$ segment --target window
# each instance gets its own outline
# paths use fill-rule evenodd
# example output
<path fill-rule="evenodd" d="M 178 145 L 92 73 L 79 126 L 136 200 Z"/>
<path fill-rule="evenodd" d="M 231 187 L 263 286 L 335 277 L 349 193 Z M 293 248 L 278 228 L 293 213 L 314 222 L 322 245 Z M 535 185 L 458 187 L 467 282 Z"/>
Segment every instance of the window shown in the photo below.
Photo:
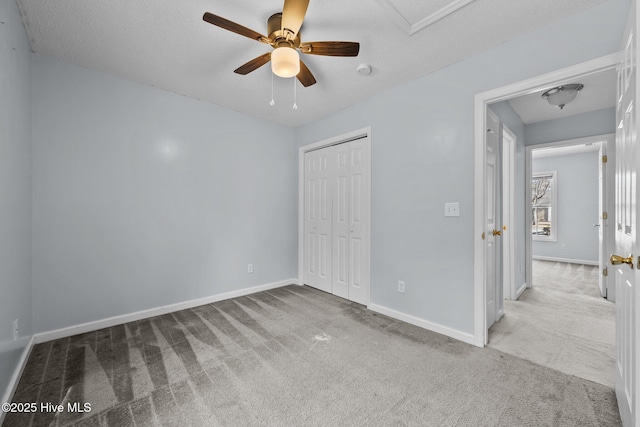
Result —
<path fill-rule="evenodd" d="M 534 240 L 549 241 L 557 241 L 557 210 L 556 171 L 551 172 L 536 173 L 532 174 L 531 191 L 532 227 L 532 235 Z"/>

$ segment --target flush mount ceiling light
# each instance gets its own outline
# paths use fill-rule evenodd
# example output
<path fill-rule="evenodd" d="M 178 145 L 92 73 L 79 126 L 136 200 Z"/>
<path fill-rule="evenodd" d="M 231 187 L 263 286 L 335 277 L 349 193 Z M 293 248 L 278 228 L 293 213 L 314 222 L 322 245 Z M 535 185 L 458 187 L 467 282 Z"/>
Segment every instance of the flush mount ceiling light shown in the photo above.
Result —
<path fill-rule="evenodd" d="M 550 89 L 543 93 L 542 97 L 547 100 L 550 105 L 563 109 L 565 105 L 569 103 L 575 99 L 579 91 L 583 89 L 584 86 L 581 84 L 567 84 Z"/>
<path fill-rule="evenodd" d="M 288 46 L 283 46 L 281 47 L 277 47 L 271 54 L 271 67 L 274 74 L 283 78 L 288 78 L 296 76 L 300 71 L 300 60 L 298 52 L 294 49 Z"/>

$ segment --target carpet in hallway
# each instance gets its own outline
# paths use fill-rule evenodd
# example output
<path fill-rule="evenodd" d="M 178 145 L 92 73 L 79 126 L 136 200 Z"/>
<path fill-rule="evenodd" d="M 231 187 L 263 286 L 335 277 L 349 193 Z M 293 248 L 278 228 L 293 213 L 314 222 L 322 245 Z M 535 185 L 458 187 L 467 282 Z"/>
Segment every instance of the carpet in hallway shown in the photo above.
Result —
<path fill-rule="evenodd" d="M 542 288 L 567 293 L 591 296 L 595 298 L 602 298 L 598 285 L 599 266 L 550 261 L 538 260 L 533 260 L 532 267 L 532 283 L 534 288 Z"/>

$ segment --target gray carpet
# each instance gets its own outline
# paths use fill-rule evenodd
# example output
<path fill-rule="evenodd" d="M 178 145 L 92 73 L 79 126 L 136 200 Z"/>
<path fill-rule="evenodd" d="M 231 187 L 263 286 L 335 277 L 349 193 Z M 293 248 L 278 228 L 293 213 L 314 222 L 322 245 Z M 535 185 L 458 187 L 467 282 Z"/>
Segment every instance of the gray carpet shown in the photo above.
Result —
<path fill-rule="evenodd" d="M 359 425 L 488 426 L 612 426 L 620 424 L 613 389 L 486 348 L 482 349 L 374 313 L 361 306 L 310 288 L 294 285 L 37 345 L 31 355 L 13 401 L 26 402 L 90 402 L 93 411 L 83 414 L 8 414 L 4 426 L 53 425 L 113 426 L 192 425 L 355 426 Z"/>
<path fill-rule="evenodd" d="M 560 371 L 603 384 L 614 388 L 615 346 L 615 305 L 601 298 L 597 299 L 589 296 L 564 293 L 541 288 L 533 288 L 525 291 L 518 301 L 504 300 L 505 316 L 493 325 L 489 332 L 489 346 L 504 352 Z"/>
<path fill-rule="evenodd" d="M 504 317 L 489 330 L 489 346 L 509 354 L 526 359 L 557 370 L 609 386 L 614 388 L 615 344 L 615 305 L 600 296 L 598 285 L 597 267 L 592 266 L 533 260 L 533 289 L 527 289 L 517 301 L 504 300 Z"/>
<path fill-rule="evenodd" d="M 598 283 L 599 266 L 540 260 L 533 260 L 532 267 L 532 284 L 534 288 L 540 288 L 567 293 L 591 296 L 597 298 L 602 298 Z"/>

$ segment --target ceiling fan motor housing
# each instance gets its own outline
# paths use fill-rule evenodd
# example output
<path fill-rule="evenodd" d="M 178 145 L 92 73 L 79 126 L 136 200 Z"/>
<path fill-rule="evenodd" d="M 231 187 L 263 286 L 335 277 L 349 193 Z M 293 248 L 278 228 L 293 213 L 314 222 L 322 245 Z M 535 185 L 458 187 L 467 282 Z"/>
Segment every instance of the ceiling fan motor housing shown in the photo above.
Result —
<path fill-rule="evenodd" d="M 281 27 L 282 25 L 282 13 L 276 13 L 269 17 L 267 24 L 268 37 L 273 41 L 272 46 L 274 47 L 289 46 L 295 48 L 299 48 L 300 44 L 300 32 L 299 30 L 294 39 L 287 38 L 286 31 L 283 31 Z"/>

